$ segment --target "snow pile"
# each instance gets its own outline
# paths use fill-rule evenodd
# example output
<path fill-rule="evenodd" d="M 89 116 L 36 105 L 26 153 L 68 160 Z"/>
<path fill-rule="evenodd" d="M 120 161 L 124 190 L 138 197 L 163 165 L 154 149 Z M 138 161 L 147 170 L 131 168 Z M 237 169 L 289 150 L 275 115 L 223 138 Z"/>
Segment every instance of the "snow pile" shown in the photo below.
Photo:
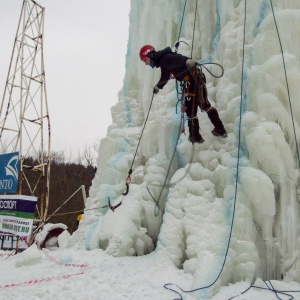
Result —
<path fill-rule="evenodd" d="M 177 139 L 180 128 L 180 112 L 176 113 L 177 95 L 174 81 L 170 80 L 163 90 L 152 99 L 152 88 L 159 79 L 160 71 L 147 67 L 139 61 L 138 52 L 143 44 L 153 44 L 158 49 L 174 45 L 177 40 L 185 1 L 158 0 L 152 1 L 132 0 L 126 71 L 123 88 L 119 94 L 119 101 L 112 109 L 113 124 L 108 128 L 107 137 L 101 141 L 98 160 L 97 173 L 92 186 L 85 213 L 78 230 L 71 238 L 68 247 L 88 250 L 100 248 L 110 255 L 116 257 L 145 255 L 155 250 L 155 256 L 171 261 L 175 267 L 193 276 L 189 289 L 209 285 L 217 278 L 226 256 L 226 263 L 217 282 L 212 288 L 198 292 L 201 299 L 212 297 L 221 286 L 240 281 L 254 282 L 257 278 L 300 281 L 300 215 L 298 193 L 299 165 L 296 148 L 299 143 L 300 104 L 297 97 L 300 93 L 299 45 L 295 41 L 299 35 L 300 5 L 297 1 L 274 1 L 274 10 L 284 53 L 283 60 L 272 8 L 272 1 L 261 0 L 239 1 L 198 1 L 195 32 L 193 32 L 196 1 L 187 1 L 180 38 L 188 44 L 181 44 L 179 50 L 183 55 L 192 56 L 196 60 L 204 59 L 220 63 L 225 69 L 224 77 L 217 79 L 205 71 L 210 102 L 217 108 L 228 133 L 228 138 L 222 139 L 211 135 L 212 126 L 205 113 L 198 112 L 202 136 L 206 139 L 204 144 L 192 146 L 184 133 Z M 121 195 L 126 190 L 125 181 L 131 167 L 133 171 L 128 196 Z M 114 204 L 123 203 L 113 212 L 107 208 L 108 198 Z M 140 134 L 150 106 L 151 110 L 140 142 Z M 215 75 L 221 72 L 217 66 L 208 66 Z M 288 90 L 285 77 L 285 67 L 288 81 Z M 139 143 L 139 148 L 135 158 L 135 151 Z M 170 161 L 176 148 L 173 162 Z M 246 34 L 243 42 L 244 28 Z"/>
<path fill-rule="evenodd" d="M 67 231 L 67 227 L 65 224 L 59 223 L 54 224 L 50 223 L 46 223 L 43 227 L 37 234 L 34 239 L 38 248 L 41 249 L 45 247 L 46 248 L 51 248 L 60 246 L 65 247 L 66 245 L 65 240 L 67 240 L 69 235 Z M 60 234 L 64 234 L 64 238 L 59 238 Z"/>

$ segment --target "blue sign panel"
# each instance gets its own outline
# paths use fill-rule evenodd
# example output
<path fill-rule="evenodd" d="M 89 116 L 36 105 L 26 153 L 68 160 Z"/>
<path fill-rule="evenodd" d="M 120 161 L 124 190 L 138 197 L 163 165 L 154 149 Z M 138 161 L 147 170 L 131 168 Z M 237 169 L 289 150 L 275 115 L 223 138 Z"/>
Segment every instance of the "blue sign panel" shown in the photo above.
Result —
<path fill-rule="evenodd" d="M 15 193 L 17 190 L 18 185 L 19 165 L 19 152 L 12 152 L 14 153 L 2 154 L 0 156 L 0 193 Z"/>

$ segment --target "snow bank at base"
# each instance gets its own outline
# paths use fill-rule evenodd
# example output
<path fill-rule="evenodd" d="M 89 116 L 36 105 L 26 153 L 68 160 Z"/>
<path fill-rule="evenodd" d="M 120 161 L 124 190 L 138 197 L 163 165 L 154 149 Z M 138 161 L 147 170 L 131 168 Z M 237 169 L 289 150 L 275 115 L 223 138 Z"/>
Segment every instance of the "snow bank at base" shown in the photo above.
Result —
<path fill-rule="evenodd" d="M 156 253 L 138 257 L 120 257 L 116 258 L 106 254 L 103 250 L 97 249 L 89 251 L 73 249 L 39 250 L 33 245 L 23 252 L 14 256 L 8 251 L 0 251 L 0 274 L 0 295 L 1 299 L 9 299 L 20 300 L 24 299 L 24 295 L 30 295 L 31 300 L 66 299 L 78 300 L 87 298 L 93 300 L 101 299 L 112 300 L 121 300 L 125 299 L 138 300 L 164 300 L 178 298 L 180 294 L 184 299 L 210 299 L 202 292 L 198 291 L 190 292 L 193 276 L 176 268 L 173 263 Z M 244 300 L 263 299 L 272 300 L 276 298 L 275 294 L 266 288 L 269 283 L 257 278 L 250 290 L 250 281 L 239 282 L 226 286 L 221 287 L 217 294 L 212 297 L 213 300 L 229 299 L 238 296 Z M 300 300 L 300 284 L 292 281 L 279 281 L 271 280 L 272 286 L 278 290 L 293 296 L 295 300 Z M 285 298 L 283 294 L 279 292 L 278 297 Z M 166 283 L 168 289 L 163 287 Z M 202 288 L 199 284 L 196 288 Z M 290 291 L 299 291 L 294 293 Z M 180 289 L 185 289 L 185 292 Z"/>

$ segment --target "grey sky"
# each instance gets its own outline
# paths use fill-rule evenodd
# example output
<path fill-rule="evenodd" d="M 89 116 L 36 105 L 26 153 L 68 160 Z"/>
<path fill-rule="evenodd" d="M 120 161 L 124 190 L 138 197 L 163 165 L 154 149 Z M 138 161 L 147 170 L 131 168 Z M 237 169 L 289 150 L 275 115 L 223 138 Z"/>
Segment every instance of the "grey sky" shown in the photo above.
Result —
<path fill-rule="evenodd" d="M 118 101 L 117 95 L 122 86 L 125 72 L 125 60 L 129 28 L 129 20 L 130 0 L 36 0 L 36 2 L 45 7 L 44 55 L 45 59 L 46 83 L 51 125 L 52 143 L 52 150 L 64 150 L 68 156 L 71 150 L 72 156 L 77 156 L 78 151 L 91 144 L 98 139 L 105 137 L 107 128 L 111 123 L 110 107 Z M 22 0 L 0 0 L 0 95 L 2 100 L 3 93 L 15 36 L 23 2 Z"/>

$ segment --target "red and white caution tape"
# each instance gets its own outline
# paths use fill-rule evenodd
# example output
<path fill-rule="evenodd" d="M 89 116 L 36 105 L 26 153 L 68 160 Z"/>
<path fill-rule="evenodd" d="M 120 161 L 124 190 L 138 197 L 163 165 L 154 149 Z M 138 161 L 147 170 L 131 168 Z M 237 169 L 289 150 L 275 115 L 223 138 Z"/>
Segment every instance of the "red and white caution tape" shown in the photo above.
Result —
<path fill-rule="evenodd" d="M 48 277 L 39 279 L 30 280 L 20 283 L 7 284 L 2 286 L 0 286 L 0 289 L 4 288 L 8 288 L 13 287 L 24 285 L 30 285 L 44 282 L 48 282 L 54 280 L 66 279 L 71 277 L 84 274 L 84 272 L 82 272 L 78 273 L 65 275 L 56 276 L 52 277 Z"/>
<path fill-rule="evenodd" d="M 15 254 L 9 253 L 11 254 L 1 253 L 0 252 L 0 257 L 11 256 Z"/>
<path fill-rule="evenodd" d="M 66 279 L 71 277 L 84 274 L 84 272 L 82 272 L 78 273 L 65 275 L 56 276 L 52 277 L 49 277 L 38 279 L 29 280 L 21 283 L 16 283 L 8 284 L 1 286 L 0 285 L 0 289 L 14 287 L 24 285 L 29 285 L 34 284 L 51 281 L 54 280 Z M 44 252 L 48 259 L 49 259 L 56 264 L 62 266 L 66 266 L 77 267 L 82 268 L 87 267 L 87 264 L 64 264 L 58 261 L 53 257 L 46 251 L 44 251 Z M 5 256 L 8 254 L 2 254 L 1 252 L 0 256 Z"/>
<path fill-rule="evenodd" d="M 54 257 L 50 256 L 50 254 L 46 251 L 44 251 L 44 252 L 48 259 L 55 263 L 56 264 L 62 266 L 66 266 L 77 267 L 82 268 L 87 267 L 87 264 L 64 264 L 56 260 Z"/>

